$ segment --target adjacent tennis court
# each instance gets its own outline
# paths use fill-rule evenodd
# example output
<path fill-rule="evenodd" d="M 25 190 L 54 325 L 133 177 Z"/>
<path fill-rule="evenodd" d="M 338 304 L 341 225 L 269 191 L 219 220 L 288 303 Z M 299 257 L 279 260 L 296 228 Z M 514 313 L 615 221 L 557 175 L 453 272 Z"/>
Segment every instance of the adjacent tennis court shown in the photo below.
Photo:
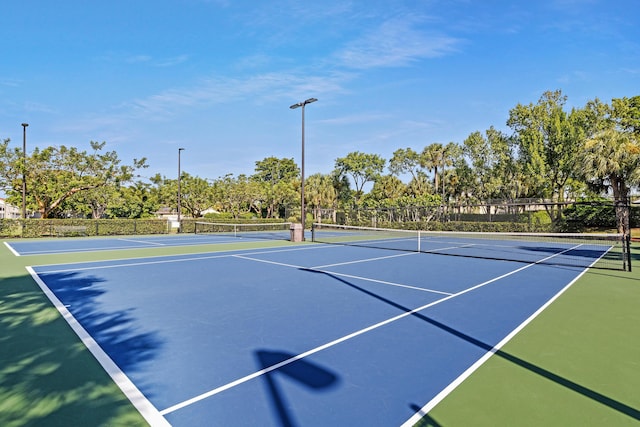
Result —
<path fill-rule="evenodd" d="M 82 238 L 38 239 L 20 241 L 4 242 L 11 252 L 18 256 L 38 255 L 68 253 L 86 251 L 117 251 L 131 249 L 143 249 L 182 246 L 190 246 L 237 243 L 243 239 L 247 242 L 253 242 L 257 240 L 286 240 L 290 239 L 289 223 L 279 223 L 275 224 L 243 225 L 233 225 L 216 229 L 214 234 L 201 229 L 195 234 L 188 234 L 145 236 L 125 236 Z"/>
<path fill-rule="evenodd" d="M 422 238 L 420 251 L 397 248 L 380 248 L 372 242 L 398 238 L 372 239 L 352 231 L 359 243 L 346 245 L 345 230 L 340 230 L 334 244 L 311 244 L 143 258 L 126 258 L 108 261 L 33 266 L 29 269 L 36 281 L 109 374 L 151 424 L 182 426 L 207 425 L 382 425 L 412 425 L 584 273 L 583 263 L 591 264 L 610 254 L 615 243 L 585 250 L 581 243 L 557 246 L 545 244 L 542 251 L 516 245 L 527 254 L 527 259 L 515 262 L 506 256 L 480 256 L 478 242 L 454 243 L 448 235 L 446 239 Z M 111 241 L 127 246 L 119 239 L 63 239 L 45 242 L 57 246 L 46 250 L 64 252 L 79 250 L 77 245 Z M 139 240 L 143 242 L 194 244 L 208 234 Z M 12 243 L 14 253 L 28 254 L 44 248 L 41 240 L 36 249 Z M 435 253 L 468 248 L 473 244 L 475 252 L 442 256 Z M 576 266 L 566 261 L 577 257 L 583 262 Z"/>

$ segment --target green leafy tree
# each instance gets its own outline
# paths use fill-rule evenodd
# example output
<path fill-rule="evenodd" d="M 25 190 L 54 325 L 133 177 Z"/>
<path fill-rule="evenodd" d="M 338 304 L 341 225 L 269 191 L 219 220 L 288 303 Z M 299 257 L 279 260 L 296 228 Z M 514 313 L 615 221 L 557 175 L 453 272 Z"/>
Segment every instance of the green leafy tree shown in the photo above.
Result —
<path fill-rule="evenodd" d="M 406 190 L 408 195 L 414 197 L 418 197 L 429 194 L 433 194 L 433 185 L 426 173 L 420 170 L 421 171 L 417 171 L 416 176 L 411 179 L 407 185 Z"/>
<path fill-rule="evenodd" d="M 229 213 L 237 220 L 241 215 L 253 212 L 258 213 L 260 209 L 260 201 L 263 197 L 262 190 L 257 182 L 242 174 L 234 178 L 232 173 L 225 176 L 214 181 L 213 186 L 215 206 L 220 211 Z"/>
<path fill-rule="evenodd" d="M 347 176 L 342 174 L 340 170 L 334 169 L 330 175 L 333 186 L 337 194 L 337 203 L 339 207 L 344 207 L 349 206 L 352 202 L 353 196 L 349 180 Z"/>
<path fill-rule="evenodd" d="M 300 170 L 292 158 L 285 158 L 281 159 L 274 157 L 269 157 L 256 162 L 255 172 L 251 179 L 260 184 L 262 196 L 262 201 L 266 208 L 266 215 L 268 218 L 279 217 L 281 211 L 287 206 L 296 203 L 296 198 L 299 198 L 300 178 Z"/>
<path fill-rule="evenodd" d="M 518 174 L 518 163 L 515 157 L 513 140 L 491 126 L 484 135 L 479 132 L 472 133 L 463 143 L 463 150 L 466 157 L 470 160 L 474 178 L 473 182 L 466 183 L 475 190 L 475 196 L 480 200 L 495 199 L 514 199 L 520 197 L 524 188 L 519 181 L 522 176 Z"/>
<path fill-rule="evenodd" d="M 612 106 L 613 110 L 612 114 L 612 118 L 623 132 L 635 135 L 636 138 L 640 137 L 640 95 L 630 98 L 618 98 L 612 100 Z"/>
<path fill-rule="evenodd" d="M 181 178 L 181 197 L 180 197 L 182 209 L 193 218 L 197 218 L 202 217 L 202 212 L 212 207 L 213 206 L 214 194 L 213 190 L 206 179 L 198 177 L 195 177 L 183 172 Z"/>
<path fill-rule="evenodd" d="M 363 193 L 363 188 L 366 183 L 374 181 L 380 176 L 384 168 L 386 161 L 380 156 L 376 154 L 369 154 L 356 151 L 349 153 L 344 157 L 336 159 L 335 163 L 335 167 L 341 175 L 347 175 L 351 177 L 355 186 L 355 199 L 357 203 Z"/>
<path fill-rule="evenodd" d="M 442 170 L 445 159 L 445 151 L 444 146 L 440 143 L 433 143 L 424 148 L 420 156 L 420 165 L 429 172 L 434 171 L 434 179 L 433 179 L 435 191 L 437 192 L 439 187 L 439 180 L 440 180 L 438 171 Z"/>
<path fill-rule="evenodd" d="M 409 173 L 414 180 L 420 170 L 420 154 L 410 148 L 405 149 L 399 149 L 394 152 L 389 164 L 388 168 L 392 175 L 398 176 Z"/>
<path fill-rule="evenodd" d="M 89 215 L 94 219 L 105 218 L 108 207 L 124 202 L 120 197 L 120 192 L 118 187 L 114 185 L 109 185 L 89 189 L 85 191 L 80 192 L 69 198 L 61 206 L 61 210 L 65 211 L 74 216 L 78 214 L 83 214 L 83 216 Z"/>
<path fill-rule="evenodd" d="M 576 155 L 585 138 L 584 130 L 580 125 L 579 115 L 574 114 L 570 115 L 564 112 L 563 108 L 566 102 L 566 97 L 559 91 L 552 92 L 548 91 L 544 93 L 536 105 L 530 104 L 526 106 L 518 104 L 510 113 L 508 124 L 515 131 L 525 175 L 528 179 L 528 185 L 534 196 L 548 198 L 554 201 L 561 202 L 565 200 L 567 183 L 576 175 Z M 562 212 L 558 209 L 552 209 L 549 213 L 553 221 L 559 220 Z"/>
<path fill-rule="evenodd" d="M 312 209 L 316 221 L 320 218 L 319 209 L 325 208 L 328 209 L 334 209 L 337 207 L 338 197 L 338 193 L 333 184 L 333 180 L 331 175 L 318 174 L 310 175 L 305 182 L 305 202 L 308 207 Z"/>
<path fill-rule="evenodd" d="M 371 191 L 370 195 L 373 200 L 380 201 L 387 199 L 397 199 L 405 195 L 407 191 L 406 185 L 397 177 L 393 175 L 385 175 L 376 180 Z"/>
<path fill-rule="evenodd" d="M 586 182 L 594 189 L 601 192 L 610 190 L 617 205 L 616 214 L 619 232 L 624 233 L 629 232 L 628 210 L 624 207 L 627 202 L 631 187 L 640 184 L 640 130 L 637 126 L 640 122 L 640 97 L 616 99 L 612 101 L 613 109 L 602 108 L 595 113 L 591 109 L 591 116 L 597 118 L 596 122 L 601 125 L 592 127 L 597 131 L 586 139 L 579 156 L 582 174 Z"/>
<path fill-rule="evenodd" d="M 15 203 L 21 198 L 22 183 L 21 174 L 25 172 L 27 185 L 27 201 L 30 208 L 38 211 L 43 219 L 62 214 L 64 204 L 77 194 L 102 187 L 116 186 L 131 180 L 135 170 L 146 167 L 146 159 L 134 160 L 132 165 L 122 165 L 115 151 L 102 152 L 106 142 L 101 143 L 90 141 L 93 152 L 80 151 L 74 147 L 49 147 L 42 149 L 36 148 L 30 156 L 26 156 L 26 164 L 23 164 L 23 153 L 18 149 L 10 150 L 5 146 L 0 148 L 2 181 L 9 184 L 10 202 Z"/>
<path fill-rule="evenodd" d="M 109 202 L 107 207 L 106 216 L 110 218 L 149 218 L 154 217 L 160 208 L 160 204 L 157 197 L 157 192 L 153 191 L 150 183 L 146 183 L 139 180 L 128 186 L 121 187 L 117 194 Z"/>

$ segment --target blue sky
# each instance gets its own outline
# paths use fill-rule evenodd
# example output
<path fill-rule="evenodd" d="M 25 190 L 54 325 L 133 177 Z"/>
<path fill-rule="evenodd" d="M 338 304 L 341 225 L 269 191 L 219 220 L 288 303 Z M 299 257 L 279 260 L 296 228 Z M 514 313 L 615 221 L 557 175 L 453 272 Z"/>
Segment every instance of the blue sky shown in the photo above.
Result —
<path fill-rule="evenodd" d="M 147 157 L 150 167 L 140 174 L 177 176 L 178 148 L 184 147 L 181 157 L 182 170 L 204 178 L 253 173 L 255 162 L 269 156 L 300 159 L 301 110 L 289 110 L 290 105 L 313 96 L 320 100 L 306 108 L 306 174 L 331 172 L 335 159 L 353 151 L 376 153 L 388 160 L 397 148 L 413 147 L 416 151 L 433 142 L 462 142 L 470 133 L 493 126 L 505 130 L 509 110 L 518 104 L 536 103 L 544 91 L 560 89 L 568 98 L 568 105 L 580 107 L 597 97 L 608 103 L 613 98 L 640 95 L 640 17 L 637 0 L 544 0 L 527 2 L 492 0 L 337 0 L 307 1 L 295 0 L 121 0 L 99 1 L 61 0 L 25 0 L 6 3 L 0 10 L 0 138 L 11 138 L 13 144 L 22 145 L 22 123 L 27 121 L 27 152 L 36 146 L 65 145 L 89 150 L 89 141 L 107 141 L 106 150 L 115 150 L 126 164 L 134 158 Z"/>

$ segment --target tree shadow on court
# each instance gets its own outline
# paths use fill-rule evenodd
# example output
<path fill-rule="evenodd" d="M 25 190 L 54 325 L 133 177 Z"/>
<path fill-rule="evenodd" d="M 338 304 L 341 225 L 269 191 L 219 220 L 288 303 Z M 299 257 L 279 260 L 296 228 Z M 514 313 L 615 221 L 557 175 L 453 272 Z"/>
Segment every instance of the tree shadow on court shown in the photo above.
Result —
<path fill-rule="evenodd" d="M 279 385 L 279 381 L 288 380 L 292 381 L 299 385 L 312 390 L 325 391 L 336 387 L 339 382 L 339 376 L 319 365 L 304 359 L 295 359 L 296 355 L 288 352 L 276 351 L 262 349 L 255 352 L 255 356 L 260 370 L 268 371 L 262 376 L 272 407 L 278 418 L 282 427 L 292 427 L 296 426 L 294 414 L 289 410 L 290 406 L 287 402 L 286 396 Z M 268 369 L 276 366 L 275 370 Z"/>
<path fill-rule="evenodd" d="M 138 365 L 152 359 L 157 349 L 163 345 L 157 334 L 150 332 L 140 332 L 137 328 L 133 309 L 128 309 L 115 312 L 105 312 L 98 300 L 105 292 L 97 286 L 104 281 L 98 277 L 90 276 L 86 277 L 72 272 L 65 273 L 54 273 L 44 275 L 47 283 L 60 301 L 64 304 L 74 317 L 118 366 L 122 371 L 131 371 L 136 369 Z"/>
<path fill-rule="evenodd" d="M 413 404 L 409 404 L 410 408 L 416 413 L 420 413 L 422 417 L 419 422 L 414 427 L 444 427 L 439 423 L 432 417 L 428 414 L 422 413 L 422 409 L 419 405 Z"/>
<path fill-rule="evenodd" d="M 29 276 L 25 275 L 0 278 L 0 425 L 8 427 L 31 425 L 63 426 L 76 425 L 122 425 L 141 426 L 147 424 L 107 374 L 100 366 Z M 131 327 L 132 319 L 128 313 L 100 313 L 95 302 L 96 293 L 89 280 L 79 283 L 70 275 L 64 278 L 66 286 L 72 287 L 76 282 L 82 289 L 72 299 L 72 303 L 86 305 L 82 312 L 85 328 L 98 330 L 108 324 L 112 331 L 106 330 L 100 332 L 102 341 L 123 351 L 122 363 L 129 368 L 152 357 L 148 349 L 139 354 L 141 348 L 151 349 L 159 346 L 161 342 L 152 334 L 139 334 Z"/>
<path fill-rule="evenodd" d="M 591 399 L 614 410 L 622 413 L 636 420 L 640 420 L 640 410 L 634 408 L 579 384 L 502 350 L 494 350 L 493 345 L 484 342 L 427 316 L 421 313 L 413 312 L 410 315 L 440 329 L 481 349 L 488 352 L 493 352 L 496 356 L 504 359 L 516 365 Z M 328 272 L 309 269 L 303 269 L 306 271 L 325 275 L 354 289 L 398 309 L 408 313 L 413 309 L 404 306 L 388 299 Z"/>

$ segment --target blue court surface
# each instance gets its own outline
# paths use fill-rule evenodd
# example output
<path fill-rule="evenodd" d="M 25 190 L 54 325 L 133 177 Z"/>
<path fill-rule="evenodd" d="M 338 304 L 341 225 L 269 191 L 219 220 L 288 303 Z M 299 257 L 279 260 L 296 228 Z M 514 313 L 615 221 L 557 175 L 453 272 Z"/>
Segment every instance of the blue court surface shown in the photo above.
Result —
<path fill-rule="evenodd" d="M 205 234 L 201 235 L 187 234 L 177 234 L 173 235 L 139 236 L 80 238 L 38 239 L 21 241 L 5 242 L 10 251 L 17 256 L 37 255 L 92 251 L 108 251 L 134 249 L 143 249 L 163 247 L 190 246 L 213 244 L 219 244 L 260 241 L 260 238 L 238 238 L 237 236 L 221 234 L 217 235 Z M 280 240 L 288 240 L 288 233 L 282 233 Z"/>
<path fill-rule="evenodd" d="M 522 263 L 334 245 L 310 244 L 275 248 L 35 267 L 30 268 L 36 280 L 84 342 L 143 415 L 152 425 L 197 426 L 390 426 L 411 425 L 492 354 L 580 275 L 583 269 L 535 263 Z"/>

